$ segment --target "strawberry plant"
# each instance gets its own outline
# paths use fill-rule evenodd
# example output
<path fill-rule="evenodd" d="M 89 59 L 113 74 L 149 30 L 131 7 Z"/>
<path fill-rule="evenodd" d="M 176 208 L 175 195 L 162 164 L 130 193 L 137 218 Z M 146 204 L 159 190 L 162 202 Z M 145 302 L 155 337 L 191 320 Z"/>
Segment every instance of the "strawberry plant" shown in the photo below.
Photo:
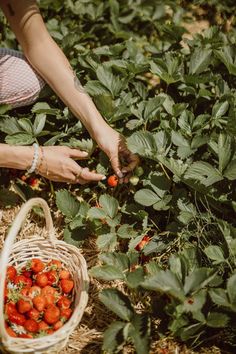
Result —
<path fill-rule="evenodd" d="M 88 237 L 95 237 L 99 263 L 90 269 L 90 275 L 106 283 L 106 288 L 100 292 L 99 299 L 117 318 L 104 332 L 103 351 L 109 353 L 120 352 L 127 343 L 133 345 L 138 354 L 148 353 L 154 337 L 170 335 L 193 347 L 214 343 L 221 347 L 228 346 L 233 353 L 236 341 L 235 322 L 235 282 L 236 228 L 234 215 L 236 208 L 235 182 L 236 178 L 235 104 L 236 62 L 235 37 L 235 24 L 232 17 L 231 30 L 218 26 L 213 26 L 187 40 L 182 37 L 186 30 L 182 24 L 189 19 L 189 11 L 205 10 L 206 5 L 201 1 L 155 1 L 149 0 L 121 1 L 111 0 L 106 2 L 98 0 L 61 1 L 40 0 L 39 4 L 44 16 L 48 30 L 64 51 L 77 75 L 109 124 L 125 136 L 130 149 L 141 157 L 141 165 L 134 170 L 129 182 L 122 184 L 115 178 L 107 157 L 99 150 L 82 125 L 47 87 L 38 102 L 30 107 L 13 110 L 8 106 L 0 106 L 0 138 L 3 143 L 28 145 L 36 141 L 43 145 L 65 145 L 86 150 L 89 154 L 88 167 L 109 176 L 108 182 L 81 186 L 69 186 L 50 182 L 37 176 L 27 179 L 23 174 L 5 169 L 0 172 L 0 204 L 4 206 L 14 205 L 33 196 L 42 196 L 59 209 L 64 218 L 64 241 L 82 248 Z M 16 276 L 9 267 L 8 276 L 17 284 L 30 282 L 25 272 L 33 271 L 37 283 L 31 287 L 34 309 L 29 311 L 28 325 L 34 330 L 34 320 L 39 324 L 37 330 L 50 331 L 48 323 L 58 329 L 62 324 L 55 311 L 53 285 L 59 281 L 65 295 L 73 289 L 66 270 L 60 270 L 61 264 L 53 264 L 49 272 L 43 272 L 40 264 L 34 263 Z M 216 18 L 218 13 L 226 23 L 235 10 L 231 0 L 221 4 L 213 0 L 207 3 L 208 11 L 203 14 L 211 23 L 218 24 Z M 17 48 L 16 42 L 1 17 L 1 42 L 3 46 Z M 61 297 L 57 305 L 63 313 L 63 321 L 70 317 L 68 298 Z M 47 284 L 44 289 L 47 304 L 43 302 L 37 289 L 42 283 Z M 38 313 L 46 306 L 51 310 L 38 322 Z M 22 322 L 22 317 L 15 318 L 13 323 Z M 14 288 L 7 296 L 15 297 Z M 45 278 L 36 276 L 42 270 Z M 14 332 L 14 327 L 7 327 L 8 332 Z M 117 287 L 117 283 L 123 284 L 123 289 Z"/>

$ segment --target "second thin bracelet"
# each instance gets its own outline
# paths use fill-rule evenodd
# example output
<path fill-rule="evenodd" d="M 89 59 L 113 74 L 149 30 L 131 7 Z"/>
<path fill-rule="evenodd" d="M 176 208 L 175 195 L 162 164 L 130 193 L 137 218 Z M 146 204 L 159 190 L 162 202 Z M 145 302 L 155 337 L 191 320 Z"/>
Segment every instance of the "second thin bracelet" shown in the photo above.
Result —
<path fill-rule="evenodd" d="M 47 177 L 48 175 L 48 168 L 47 161 L 45 157 L 44 151 L 42 145 L 40 148 L 42 156 L 40 164 L 37 170 L 39 173 L 39 170 L 44 161 L 45 161 L 46 175 Z"/>

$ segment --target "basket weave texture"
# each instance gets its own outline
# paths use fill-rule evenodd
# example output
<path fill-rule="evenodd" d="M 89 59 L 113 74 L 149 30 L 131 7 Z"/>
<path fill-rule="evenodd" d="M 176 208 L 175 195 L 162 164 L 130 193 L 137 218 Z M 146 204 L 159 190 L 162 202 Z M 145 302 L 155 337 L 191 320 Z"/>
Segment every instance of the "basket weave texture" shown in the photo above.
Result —
<path fill-rule="evenodd" d="M 45 200 L 38 198 L 32 198 L 23 205 L 13 222 L 5 241 L 0 257 L 0 329 L 1 345 L 0 352 L 6 352 L 14 354 L 20 354 L 24 353 L 33 354 L 51 354 L 58 353 L 66 344 L 70 335 L 78 325 L 81 319 L 88 301 L 88 290 L 89 280 L 87 270 L 87 266 L 84 258 L 77 247 L 68 244 L 56 238 L 49 207 Z M 25 266 L 28 260 L 33 258 L 39 258 L 45 262 L 55 259 L 60 260 L 65 268 L 69 270 L 72 276 L 74 283 L 74 309 L 71 318 L 58 330 L 50 335 L 34 339 L 16 338 L 9 336 L 5 329 L 4 314 L 4 288 L 7 266 L 12 265 L 18 268 Z M 43 208 L 46 222 L 47 239 L 40 236 L 24 239 L 15 243 L 16 237 L 20 231 L 28 212 L 35 206 Z"/>

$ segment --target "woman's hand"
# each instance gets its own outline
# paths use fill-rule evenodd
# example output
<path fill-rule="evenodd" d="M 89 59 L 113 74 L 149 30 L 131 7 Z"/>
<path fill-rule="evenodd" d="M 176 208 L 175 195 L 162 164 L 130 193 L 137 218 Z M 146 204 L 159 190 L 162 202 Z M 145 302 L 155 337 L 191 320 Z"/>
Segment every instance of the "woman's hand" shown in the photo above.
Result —
<path fill-rule="evenodd" d="M 49 146 L 47 147 L 41 147 L 41 157 L 37 171 L 40 175 L 45 177 L 50 180 L 60 182 L 66 182 L 74 184 L 78 183 L 83 184 L 93 181 L 99 181 L 105 179 L 105 176 L 91 171 L 87 168 L 82 168 L 75 160 L 79 159 L 81 160 L 86 158 L 88 154 L 84 152 L 77 149 L 72 149 L 68 147 L 64 146 Z"/>
<path fill-rule="evenodd" d="M 139 159 L 138 155 L 132 153 L 128 148 L 124 137 L 112 128 L 108 126 L 99 132 L 101 133 L 95 136 L 96 141 L 101 149 L 105 152 L 109 159 L 111 163 L 113 169 L 116 174 L 120 179 L 120 183 L 124 182 L 127 183 L 132 172 L 139 163 Z"/>

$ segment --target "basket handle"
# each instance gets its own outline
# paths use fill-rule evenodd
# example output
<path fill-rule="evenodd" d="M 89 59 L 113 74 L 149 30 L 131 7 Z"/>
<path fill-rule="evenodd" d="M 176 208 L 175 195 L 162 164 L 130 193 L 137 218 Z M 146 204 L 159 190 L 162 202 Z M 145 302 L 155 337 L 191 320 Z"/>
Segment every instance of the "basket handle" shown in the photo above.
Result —
<path fill-rule="evenodd" d="M 22 226 L 29 211 L 35 206 L 40 206 L 43 210 L 46 221 L 46 225 L 47 235 L 51 243 L 55 244 L 56 239 L 53 224 L 49 207 L 47 203 L 44 199 L 40 198 L 32 198 L 23 204 L 19 212 L 13 222 L 4 243 L 0 256 L 0 337 L 7 339 L 4 323 L 4 318 L 3 314 L 4 308 L 4 293 L 6 273 L 9 258 L 15 239 L 19 232 Z"/>

